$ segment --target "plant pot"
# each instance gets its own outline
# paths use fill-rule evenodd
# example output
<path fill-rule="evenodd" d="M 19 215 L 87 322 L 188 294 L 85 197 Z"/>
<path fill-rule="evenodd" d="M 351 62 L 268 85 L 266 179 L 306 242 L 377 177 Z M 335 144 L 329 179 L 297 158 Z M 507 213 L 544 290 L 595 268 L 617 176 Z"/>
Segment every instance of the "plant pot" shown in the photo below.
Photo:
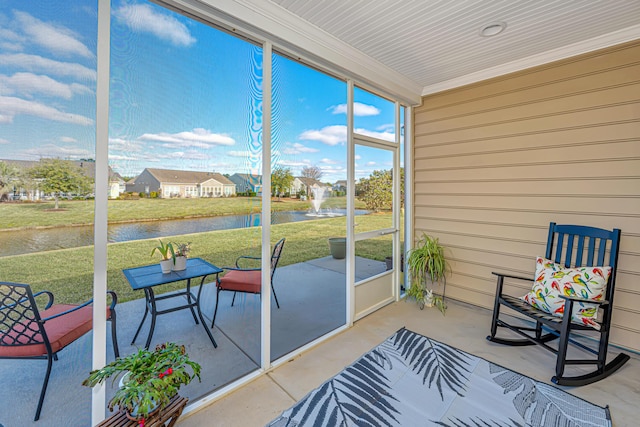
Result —
<path fill-rule="evenodd" d="M 177 256 L 174 263 L 173 268 L 172 266 L 173 271 L 182 271 L 186 269 L 187 259 L 187 257 L 183 256 Z"/>
<path fill-rule="evenodd" d="M 329 238 L 328 241 L 331 255 L 335 259 L 344 259 L 346 255 L 346 238 L 339 238 Z"/>
<path fill-rule="evenodd" d="M 393 267 L 393 258 L 391 257 L 386 257 L 385 259 L 386 271 L 388 271 L 392 269 Z"/>
<path fill-rule="evenodd" d="M 125 411 L 125 414 L 128 419 L 134 421 L 138 421 L 142 419 L 144 419 L 139 415 L 138 414 L 138 408 L 135 408 L 131 411 Z M 151 402 L 155 404 L 154 408 L 149 412 L 148 418 L 152 417 L 158 412 L 160 408 L 156 401 L 155 400 L 151 400 Z"/>
<path fill-rule="evenodd" d="M 171 259 L 166 259 L 168 260 L 164 260 L 160 261 L 160 263 L 161 269 L 163 274 L 167 274 L 171 272 L 173 264 L 173 260 Z"/>

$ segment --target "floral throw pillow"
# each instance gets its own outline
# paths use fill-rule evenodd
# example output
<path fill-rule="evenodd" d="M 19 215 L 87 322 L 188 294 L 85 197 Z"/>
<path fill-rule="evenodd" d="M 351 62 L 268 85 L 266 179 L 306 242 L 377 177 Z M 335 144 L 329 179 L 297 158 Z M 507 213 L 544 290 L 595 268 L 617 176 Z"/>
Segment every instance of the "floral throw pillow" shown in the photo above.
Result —
<path fill-rule="evenodd" d="M 603 299 L 605 288 L 611 272 L 611 267 L 584 267 L 566 268 L 562 265 L 541 257 L 537 257 L 535 279 L 532 290 L 527 294 L 520 298 L 535 308 L 556 316 L 563 317 L 565 302 L 559 295 L 573 296 L 580 298 L 598 300 Z M 601 326 L 597 323 L 598 305 L 579 302 L 574 302 L 573 306 L 572 321 L 581 324 L 587 325 L 599 330 Z"/>

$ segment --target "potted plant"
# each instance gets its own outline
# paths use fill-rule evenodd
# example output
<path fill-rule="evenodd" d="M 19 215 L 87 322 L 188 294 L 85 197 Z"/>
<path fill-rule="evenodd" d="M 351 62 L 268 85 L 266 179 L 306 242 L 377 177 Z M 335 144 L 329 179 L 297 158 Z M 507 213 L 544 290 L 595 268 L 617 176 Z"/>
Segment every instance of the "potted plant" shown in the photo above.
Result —
<path fill-rule="evenodd" d="M 163 273 L 170 273 L 174 262 L 175 262 L 175 250 L 171 242 L 166 243 L 166 244 L 159 240 L 159 245 L 153 248 L 151 252 L 152 257 L 157 251 L 162 258 L 160 265 Z"/>
<path fill-rule="evenodd" d="M 173 269 L 175 271 L 181 271 L 186 269 L 186 263 L 188 255 L 191 250 L 191 242 L 183 243 L 174 242 L 173 244 L 175 252 L 175 255 Z"/>
<path fill-rule="evenodd" d="M 201 365 L 189 359 L 184 346 L 173 343 L 165 343 L 156 347 L 154 351 L 143 349 L 128 356 L 119 358 L 100 369 L 92 371 L 82 384 L 91 387 L 104 382 L 108 378 L 113 377 L 113 383 L 122 376 L 121 386 L 109 402 L 108 407 L 111 412 L 117 406 L 119 410 L 124 410 L 130 419 L 137 420 L 144 426 L 144 420 L 149 418 L 150 414 L 163 409 L 177 393 L 180 387 L 189 384 L 196 376 L 200 382 Z"/>
<path fill-rule="evenodd" d="M 444 255 L 444 247 L 440 244 L 438 239 L 427 235 L 423 233 L 422 237 L 417 243 L 415 247 L 409 251 L 407 265 L 413 279 L 406 295 L 417 300 L 421 310 L 425 305 L 429 307 L 436 306 L 444 315 L 446 308 L 445 299 L 446 278 L 446 274 L 449 267 Z M 443 283 L 443 291 L 442 296 L 433 294 L 433 290 L 427 286 L 428 280 L 432 285 L 435 284 Z"/>

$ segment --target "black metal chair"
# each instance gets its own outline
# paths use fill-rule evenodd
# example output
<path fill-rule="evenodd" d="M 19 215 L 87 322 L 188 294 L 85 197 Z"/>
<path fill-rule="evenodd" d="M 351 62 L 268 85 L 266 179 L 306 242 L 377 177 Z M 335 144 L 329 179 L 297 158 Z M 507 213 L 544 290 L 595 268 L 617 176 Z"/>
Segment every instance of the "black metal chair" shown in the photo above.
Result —
<path fill-rule="evenodd" d="M 5 282 L 0 282 L 0 359 L 47 359 L 47 368 L 39 399 L 34 421 L 39 419 L 50 376 L 53 360 L 58 360 L 58 352 L 91 330 L 93 325 L 93 309 L 91 300 L 80 305 L 54 304 L 54 295 L 48 291 L 33 293 L 29 285 Z M 112 291 L 107 291 L 111 296 L 111 303 L 107 309 L 107 319 L 111 321 L 112 337 L 115 356 L 119 358 L 119 352 L 116 333 L 116 313 L 117 295 Z M 36 298 L 41 295 L 45 295 L 49 298 L 41 312 L 38 308 Z"/>
<path fill-rule="evenodd" d="M 609 376 L 629 360 L 629 356 L 621 352 L 611 362 L 606 363 L 613 306 L 613 302 L 620 238 L 620 229 L 615 229 L 611 231 L 599 228 L 573 225 L 558 225 L 550 223 L 545 257 L 567 268 L 590 266 L 611 266 L 611 273 L 608 279 L 603 299 L 593 300 L 574 296 L 558 295 L 565 300 L 563 316 L 558 317 L 533 307 L 520 298 L 503 294 L 504 278 L 529 281 L 532 279 L 494 272 L 498 277 L 494 308 L 490 334 L 486 339 L 501 344 L 515 346 L 538 345 L 556 354 L 556 373 L 551 382 L 561 385 L 573 386 L 589 384 Z M 572 321 L 573 305 L 581 303 L 597 304 L 601 311 L 598 330 L 590 326 Z M 510 323 L 500 317 L 501 305 L 535 320 L 535 327 L 520 326 Z M 597 365 L 593 372 L 576 376 L 565 376 L 564 372 L 566 365 Z M 576 340 L 572 335 L 576 331 L 594 333 L 598 333 L 597 346 L 590 346 Z M 596 358 L 566 359 L 569 343 L 597 356 Z M 525 338 L 513 339 L 496 337 L 497 327 L 505 327 Z M 558 339 L 557 349 L 546 343 Z M 608 251 L 608 261 L 605 259 Z"/>
<path fill-rule="evenodd" d="M 213 328 L 215 323 L 221 291 L 230 291 L 234 292 L 231 307 L 235 302 L 235 297 L 238 292 L 245 293 L 260 294 L 262 289 L 261 282 L 261 268 L 244 268 L 240 266 L 241 260 L 260 260 L 260 257 L 245 256 L 241 256 L 236 259 L 236 267 L 224 267 L 225 270 L 229 270 L 223 277 L 219 277 L 216 284 L 217 288 L 216 302 L 214 312 L 211 328 Z M 270 275 L 271 288 L 277 307 L 280 308 L 273 282 L 273 278 L 285 243 L 285 238 L 281 238 L 274 246 L 271 256 L 271 277 Z"/>

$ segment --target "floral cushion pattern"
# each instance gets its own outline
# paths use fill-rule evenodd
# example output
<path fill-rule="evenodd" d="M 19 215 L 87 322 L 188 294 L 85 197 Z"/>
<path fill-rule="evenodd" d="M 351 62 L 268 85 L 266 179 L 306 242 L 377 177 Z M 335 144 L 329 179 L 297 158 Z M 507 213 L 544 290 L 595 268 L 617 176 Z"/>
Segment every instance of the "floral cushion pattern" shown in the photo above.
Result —
<path fill-rule="evenodd" d="M 535 281 L 531 291 L 520 298 L 535 308 L 562 318 L 564 312 L 565 300 L 558 295 L 563 295 L 586 299 L 599 300 L 603 299 L 604 291 L 612 268 L 608 266 L 600 267 L 584 267 L 566 268 L 562 265 L 542 257 L 537 257 L 536 266 Z M 597 323 L 598 305 L 574 301 L 572 317 L 572 321 L 581 324 L 587 325 L 599 330 L 601 326 Z"/>

